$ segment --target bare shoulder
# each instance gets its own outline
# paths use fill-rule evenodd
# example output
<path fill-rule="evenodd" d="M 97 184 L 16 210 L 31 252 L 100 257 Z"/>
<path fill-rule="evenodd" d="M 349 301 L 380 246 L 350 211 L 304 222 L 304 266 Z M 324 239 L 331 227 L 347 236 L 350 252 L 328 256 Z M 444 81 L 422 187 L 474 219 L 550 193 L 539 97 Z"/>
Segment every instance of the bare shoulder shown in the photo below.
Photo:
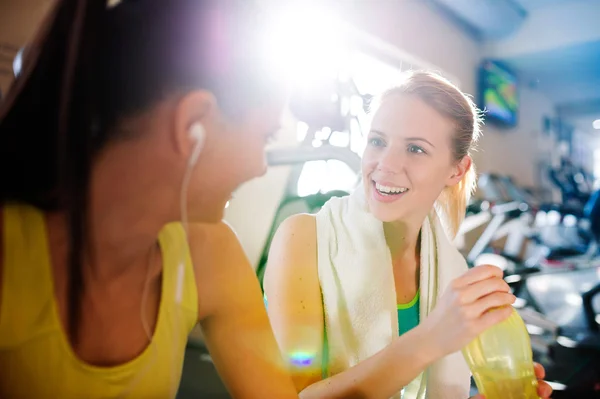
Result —
<path fill-rule="evenodd" d="M 233 228 L 226 221 L 215 224 L 198 224 L 190 225 L 189 232 L 190 250 L 198 289 L 199 315 L 200 320 L 219 311 L 229 303 L 234 307 L 235 297 L 242 296 L 248 291 L 257 292 L 260 298 L 260 287 L 254 271 Z"/>
<path fill-rule="evenodd" d="M 282 279 L 288 279 L 293 275 L 300 273 L 301 275 L 308 274 L 307 277 L 316 277 L 317 255 L 316 219 L 314 215 L 304 214 L 300 214 L 289 217 L 282 222 L 273 238 L 270 249 L 266 272 L 265 273 L 265 291 L 271 291 L 274 284 L 279 285 Z M 305 280 L 309 284 L 315 281 L 314 279 Z"/>
<path fill-rule="evenodd" d="M 241 256 L 245 257 L 244 253 L 238 238 L 232 227 L 227 222 L 220 222 L 216 224 L 191 224 L 189 227 L 189 237 L 190 251 L 194 265 L 195 271 L 199 273 L 205 273 L 208 271 L 218 271 L 214 267 L 218 263 Z"/>
<path fill-rule="evenodd" d="M 278 228 L 278 232 L 284 232 L 292 234 L 298 234 L 302 236 L 308 235 L 312 237 L 316 237 L 316 216 L 312 214 L 307 214 L 303 213 L 301 214 L 297 214 L 289 217 L 282 222 Z"/>
<path fill-rule="evenodd" d="M 197 255 L 205 256 L 207 252 L 219 252 L 220 249 L 226 248 L 238 241 L 237 236 L 231 226 L 227 223 L 223 221 L 215 224 L 208 224 L 194 223 L 189 225 L 189 229 L 190 249 L 192 256 Z"/>
<path fill-rule="evenodd" d="M 312 257 L 311 252 L 316 251 L 316 219 L 314 215 L 306 214 L 298 214 L 288 218 L 281 223 L 272 241 L 269 256 L 269 264 L 276 265 L 280 263 L 281 257 L 288 258 L 292 255 L 299 256 L 304 260 Z"/>

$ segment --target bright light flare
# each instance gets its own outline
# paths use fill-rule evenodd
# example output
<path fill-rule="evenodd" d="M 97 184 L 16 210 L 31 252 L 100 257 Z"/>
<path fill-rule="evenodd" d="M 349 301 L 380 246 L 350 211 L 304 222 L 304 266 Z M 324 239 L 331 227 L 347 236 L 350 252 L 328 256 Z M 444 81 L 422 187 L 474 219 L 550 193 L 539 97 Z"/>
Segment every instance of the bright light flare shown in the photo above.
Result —
<path fill-rule="evenodd" d="M 265 49 L 269 67 L 269 73 L 279 74 L 288 82 L 294 85 L 303 85 L 324 76 L 335 76 L 347 53 L 345 39 L 345 26 L 332 15 L 324 10 L 306 5 L 298 5 L 285 8 L 279 7 L 271 11 L 268 17 L 268 24 L 265 28 Z"/>

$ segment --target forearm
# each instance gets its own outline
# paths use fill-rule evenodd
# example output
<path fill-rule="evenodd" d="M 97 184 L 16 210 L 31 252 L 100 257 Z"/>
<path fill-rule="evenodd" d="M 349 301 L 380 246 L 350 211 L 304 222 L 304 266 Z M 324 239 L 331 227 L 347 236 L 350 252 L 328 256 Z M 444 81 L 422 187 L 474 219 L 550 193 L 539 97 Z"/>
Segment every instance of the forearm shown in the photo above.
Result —
<path fill-rule="evenodd" d="M 304 389 L 300 394 L 301 399 L 370 399 L 386 399 L 394 395 L 407 385 L 432 363 L 438 357 L 430 347 L 426 327 L 419 326 L 395 340 L 393 343 L 373 356 L 363 361 L 351 368 L 330 378 L 323 380 Z"/>

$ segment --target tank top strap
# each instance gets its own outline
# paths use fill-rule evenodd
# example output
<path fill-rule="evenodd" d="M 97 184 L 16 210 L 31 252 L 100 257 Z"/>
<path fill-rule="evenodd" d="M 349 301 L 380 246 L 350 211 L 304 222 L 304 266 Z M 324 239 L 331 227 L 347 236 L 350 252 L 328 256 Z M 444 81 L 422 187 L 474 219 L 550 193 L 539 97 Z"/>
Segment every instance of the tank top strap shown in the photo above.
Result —
<path fill-rule="evenodd" d="M 171 318 L 171 323 L 183 324 L 184 331 L 187 335 L 197 322 L 198 316 L 198 299 L 196 278 L 187 240 L 183 227 L 180 223 L 171 223 L 163 227 L 159 235 L 159 241 L 163 257 L 163 266 L 164 280 L 162 296 L 162 300 L 169 309 L 169 315 L 179 314 L 183 315 L 183 319 L 178 321 Z M 177 310 L 182 311 L 174 313 L 173 310 Z"/>
<path fill-rule="evenodd" d="M 2 287 L 2 300 L 0 304 L 0 348 L 18 345 L 28 339 L 32 331 L 40 335 L 57 326 L 53 318 L 53 289 L 45 220 L 43 212 L 31 206 L 18 204 L 10 204 L 3 207 L 3 249 L 4 253 Z"/>

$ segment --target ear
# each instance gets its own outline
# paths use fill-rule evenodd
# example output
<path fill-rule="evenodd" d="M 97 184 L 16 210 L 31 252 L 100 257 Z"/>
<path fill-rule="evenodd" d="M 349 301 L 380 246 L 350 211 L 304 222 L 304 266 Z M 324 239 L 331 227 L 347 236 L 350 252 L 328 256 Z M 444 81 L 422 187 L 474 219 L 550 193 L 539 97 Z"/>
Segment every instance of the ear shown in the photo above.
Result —
<path fill-rule="evenodd" d="M 451 186 L 458 184 L 463 179 L 465 175 L 470 169 L 472 165 L 472 158 L 466 154 L 456 165 L 454 165 L 452 174 L 449 178 L 446 185 Z"/>
<path fill-rule="evenodd" d="M 190 131 L 194 125 L 201 124 L 204 128 L 207 135 L 212 131 L 217 123 L 219 112 L 215 96 L 207 91 L 201 90 L 188 93 L 184 96 L 176 103 L 173 115 L 173 138 L 177 152 L 186 158 L 190 156 L 195 144 L 195 139 L 190 136 Z"/>

